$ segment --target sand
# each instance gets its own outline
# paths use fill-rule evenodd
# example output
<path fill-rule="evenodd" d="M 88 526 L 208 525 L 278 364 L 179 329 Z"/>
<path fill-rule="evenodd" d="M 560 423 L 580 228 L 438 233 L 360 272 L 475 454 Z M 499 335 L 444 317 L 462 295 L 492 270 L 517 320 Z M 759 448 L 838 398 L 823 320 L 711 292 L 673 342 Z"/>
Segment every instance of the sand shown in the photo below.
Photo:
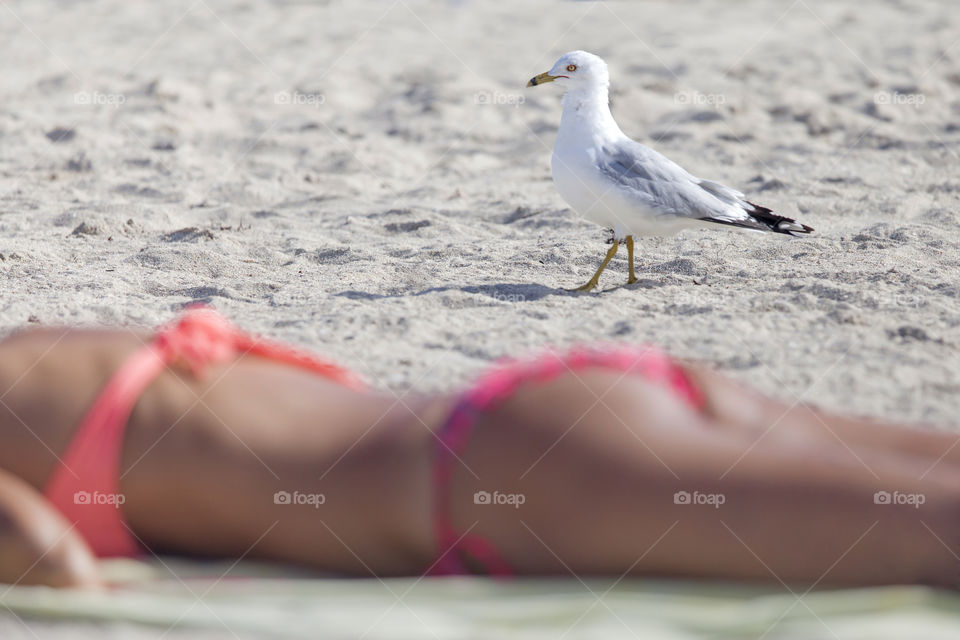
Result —
<path fill-rule="evenodd" d="M 445 389 L 467 381 L 494 358 L 577 341 L 657 342 L 679 356 L 701 360 L 789 401 L 810 400 L 832 409 L 945 425 L 954 420 L 960 383 L 960 281 L 957 150 L 960 133 L 960 50 L 951 3 L 875 2 L 867 12 L 857 2 L 693 3 L 680 12 L 670 3 L 257 3 L 130 3 L 104 0 L 77 4 L 7 5 L 0 35 L 5 65 L 0 113 L 0 331 L 28 324 L 156 324 L 193 300 L 215 305 L 248 329 L 315 348 L 356 368 L 383 390 Z M 562 289 L 585 282 L 604 255 L 607 233 L 567 210 L 549 179 L 549 154 L 560 115 L 556 87 L 523 88 L 527 79 L 571 48 L 592 49 L 611 64 L 613 111 L 626 133 L 660 150 L 698 175 L 740 187 L 751 199 L 816 227 L 816 237 L 796 239 L 718 229 L 641 242 L 637 284 L 625 289 L 625 256 L 617 256 L 596 295 L 571 295 Z"/>
<path fill-rule="evenodd" d="M 7 8 L 1 39 L 8 70 L 0 80 L 0 266 L 3 288 L 0 329 L 67 323 L 156 324 L 193 300 L 211 303 L 251 330 L 315 348 L 356 368 L 384 390 L 444 389 L 466 381 L 494 358 L 577 341 L 655 342 L 684 357 L 702 360 L 787 400 L 811 400 L 833 409 L 946 425 L 954 421 L 960 382 L 960 263 L 957 234 L 960 55 L 951 3 L 880 3 L 863 12 L 857 3 L 697 3 L 679 12 L 671 4 L 495 3 L 154 3 L 149 6 L 104 0 L 74 5 L 37 3 Z M 593 296 L 563 291 L 588 279 L 606 251 L 606 232 L 568 211 L 549 179 L 549 156 L 560 113 L 556 87 L 523 88 L 526 80 L 574 47 L 604 55 L 611 67 L 613 111 L 624 130 L 702 176 L 740 187 L 752 199 L 817 228 L 816 237 L 799 239 L 718 229 L 642 241 L 637 265 L 640 284 L 624 289 L 626 258 L 618 255 Z"/>
<path fill-rule="evenodd" d="M 2 75 L 0 225 L 3 331 L 29 323 L 157 323 L 191 301 L 210 302 L 250 329 L 314 347 L 357 368 L 384 389 L 443 388 L 467 379 L 491 359 L 552 344 L 608 339 L 659 343 L 679 355 L 706 361 L 785 398 L 813 399 L 829 407 L 899 418 L 949 423 L 960 385 L 957 215 L 960 54 L 949 3 L 884 3 L 865 13 L 855 3 L 699 4 L 679 14 L 665 4 L 527 4 L 509 9 L 471 3 L 283 5 L 160 3 L 151 7 L 105 2 L 10 7 L 2 36 L 9 72 Z M 606 233 L 568 211 L 549 181 L 549 152 L 560 114 L 555 87 L 522 88 L 527 78 L 549 66 L 558 54 L 579 46 L 609 59 L 614 111 L 626 133 L 659 149 L 699 175 L 737 185 L 753 199 L 818 228 L 816 237 L 799 240 L 719 229 L 641 243 L 638 286 L 572 296 L 561 288 L 585 282 L 605 252 Z M 619 255 L 601 283 L 609 288 L 625 282 L 625 258 Z"/>
<path fill-rule="evenodd" d="M 634 3 L 331 2 L 327 3 L 155 2 L 12 3 L 0 9 L 0 324 L 2 334 L 31 323 L 155 325 L 195 300 L 210 303 L 253 331 L 316 349 L 357 369 L 384 391 L 441 390 L 463 384 L 495 358 L 580 341 L 656 342 L 680 356 L 702 361 L 788 401 L 812 401 L 830 409 L 945 426 L 955 424 L 960 392 L 960 270 L 958 146 L 960 139 L 960 17 L 952 2 L 847 1 Z M 613 111 L 624 131 L 703 177 L 739 187 L 753 200 L 817 228 L 817 236 L 801 239 L 717 229 L 640 242 L 637 286 L 626 287 L 625 251 L 614 260 L 595 295 L 568 294 L 563 288 L 584 283 L 604 256 L 606 232 L 569 212 L 550 182 L 549 155 L 560 114 L 559 93 L 551 86 L 524 89 L 525 82 L 577 47 L 603 55 L 611 66 Z"/>
<path fill-rule="evenodd" d="M 855 2 L 697 3 L 680 12 L 669 3 L 397 3 L 259 4 L 197 2 L 137 4 L 103 0 L 75 5 L 34 3 L 5 9 L 0 119 L 0 329 L 67 323 L 156 324 L 193 300 L 212 304 L 249 329 L 317 349 L 355 368 L 384 390 L 445 389 L 468 380 L 494 358 L 577 341 L 656 342 L 680 356 L 702 360 L 787 400 L 810 400 L 832 409 L 946 425 L 954 421 L 960 387 L 960 279 L 957 154 L 960 125 L 960 50 L 951 3 L 878 2 L 865 11 Z M 549 156 L 559 117 L 559 92 L 552 86 L 523 89 L 526 80 L 574 47 L 593 50 L 611 64 L 613 112 L 627 134 L 658 149 L 698 175 L 738 186 L 753 200 L 816 227 L 816 237 L 800 239 L 716 229 L 642 241 L 637 265 L 640 284 L 624 289 L 626 258 L 618 255 L 594 295 L 572 295 L 562 289 L 585 282 L 604 256 L 607 233 L 568 211 L 549 179 Z"/>

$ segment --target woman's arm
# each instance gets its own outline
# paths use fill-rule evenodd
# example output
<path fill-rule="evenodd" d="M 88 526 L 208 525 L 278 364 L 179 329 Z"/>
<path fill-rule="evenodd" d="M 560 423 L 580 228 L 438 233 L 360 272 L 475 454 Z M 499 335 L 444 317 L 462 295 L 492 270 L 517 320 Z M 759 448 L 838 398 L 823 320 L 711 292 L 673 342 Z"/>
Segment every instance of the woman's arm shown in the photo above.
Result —
<path fill-rule="evenodd" d="M 94 556 L 82 538 L 63 517 L 50 506 L 39 492 L 18 477 L 0 469 L 0 583 L 62 587 L 100 587 L 101 583 Z"/>

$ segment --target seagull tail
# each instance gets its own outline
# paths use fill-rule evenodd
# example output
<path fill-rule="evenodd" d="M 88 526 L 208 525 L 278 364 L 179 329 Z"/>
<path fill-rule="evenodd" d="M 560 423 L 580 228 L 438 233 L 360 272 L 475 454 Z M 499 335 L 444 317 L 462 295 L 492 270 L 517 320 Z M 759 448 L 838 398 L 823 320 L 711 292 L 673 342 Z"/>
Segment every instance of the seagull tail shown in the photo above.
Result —
<path fill-rule="evenodd" d="M 743 201 L 744 207 L 750 218 L 743 220 L 731 220 L 712 218 L 702 218 L 702 220 L 752 229 L 786 234 L 794 236 L 807 235 L 814 231 L 812 227 L 798 222 L 794 219 L 773 213 L 771 209 L 757 205 L 748 201 Z"/>

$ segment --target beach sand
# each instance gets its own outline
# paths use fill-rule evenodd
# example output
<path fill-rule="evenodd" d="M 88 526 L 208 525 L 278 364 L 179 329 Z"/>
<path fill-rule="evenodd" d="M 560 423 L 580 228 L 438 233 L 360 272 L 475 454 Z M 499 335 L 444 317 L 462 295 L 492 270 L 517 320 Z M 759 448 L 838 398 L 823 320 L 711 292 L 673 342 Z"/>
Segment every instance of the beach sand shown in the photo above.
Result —
<path fill-rule="evenodd" d="M 810 400 L 832 409 L 948 425 L 954 420 L 960 383 L 960 256 L 959 230 L 960 46 L 955 48 L 958 16 L 949 3 L 876 2 L 866 13 L 855 2 L 690 3 L 681 12 L 671 3 L 397 3 L 261 4 L 199 2 L 135 4 L 103 0 L 89 3 L 8 5 L 3 27 L 0 127 L 0 329 L 8 331 L 26 324 L 97 323 L 155 325 L 191 301 L 208 301 L 251 330 L 315 348 L 357 369 L 384 390 L 441 389 L 465 382 L 495 358 L 578 341 L 656 342 L 680 356 L 707 362 L 786 400 Z M 625 289 L 625 251 L 614 260 L 597 295 L 570 295 L 562 289 L 586 281 L 604 256 L 607 233 L 568 211 L 550 181 L 549 155 L 561 111 L 556 87 L 523 88 L 526 80 L 575 47 L 595 51 L 611 64 L 613 112 L 626 133 L 668 155 L 697 175 L 735 185 L 755 201 L 816 227 L 816 237 L 797 239 L 717 228 L 640 242 L 637 285 Z"/>
<path fill-rule="evenodd" d="M 960 155 L 960 16 L 951 2 L 721 2 L 567 3 L 419 2 L 243 3 L 206 0 L 148 3 L 96 0 L 82 3 L 3 3 L 0 44 L 0 332 L 34 324 L 156 325 L 194 300 L 212 304 L 252 331 L 315 349 L 358 370 L 377 387 L 398 394 L 463 385 L 494 359 L 582 341 L 654 342 L 683 357 L 702 361 L 789 402 L 806 400 L 834 410 L 950 427 L 960 400 Z M 611 65 L 613 113 L 626 134 L 664 153 L 697 175 L 739 188 L 752 200 L 817 228 L 816 236 L 800 239 L 717 228 L 639 242 L 637 286 L 627 287 L 625 250 L 600 279 L 605 291 L 581 296 L 563 290 L 587 281 L 605 254 L 607 233 L 568 211 L 550 181 L 549 156 L 561 112 L 557 87 L 523 88 L 527 80 L 572 48 L 597 52 Z"/>

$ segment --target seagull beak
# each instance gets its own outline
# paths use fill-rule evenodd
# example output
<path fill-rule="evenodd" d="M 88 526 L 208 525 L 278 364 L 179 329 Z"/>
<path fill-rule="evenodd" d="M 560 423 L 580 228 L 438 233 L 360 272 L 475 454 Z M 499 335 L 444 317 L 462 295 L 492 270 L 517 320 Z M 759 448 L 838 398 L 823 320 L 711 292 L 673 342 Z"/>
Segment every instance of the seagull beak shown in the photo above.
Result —
<path fill-rule="evenodd" d="M 535 86 L 546 83 L 554 81 L 558 76 L 551 76 L 548 72 L 544 72 L 530 79 L 526 86 L 528 87 Z"/>

